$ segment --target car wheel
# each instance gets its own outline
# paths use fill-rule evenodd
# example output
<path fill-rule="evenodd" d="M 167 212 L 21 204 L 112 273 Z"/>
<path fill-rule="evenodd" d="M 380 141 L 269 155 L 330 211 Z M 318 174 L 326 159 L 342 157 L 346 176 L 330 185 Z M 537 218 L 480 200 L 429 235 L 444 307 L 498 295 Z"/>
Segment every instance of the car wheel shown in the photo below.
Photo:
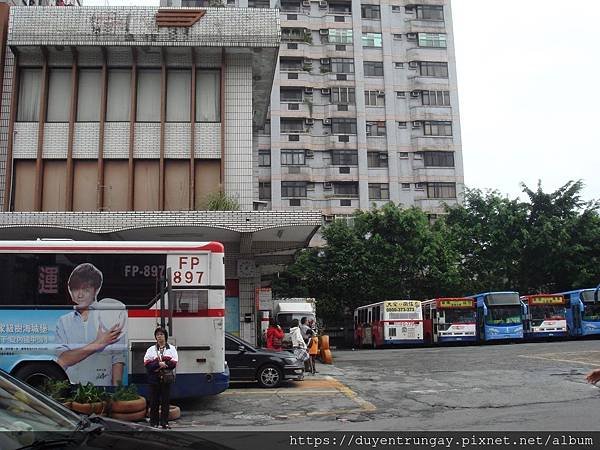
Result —
<path fill-rule="evenodd" d="M 282 379 L 282 373 L 280 369 L 274 365 L 269 364 L 262 367 L 258 370 L 257 376 L 257 380 L 260 386 L 264 388 L 272 388 L 276 387 L 281 383 Z"/>
<path fill-rule="evenodd" d="M 62 381 L 68 379 L 65 373 L 58 367 L 54 365 L 46 363 L 28 363 L 18 368 L 14 373 L 15 377 L 34 387 L 38 388 L 42 386 L 46 380 L 58 380 Z"/>

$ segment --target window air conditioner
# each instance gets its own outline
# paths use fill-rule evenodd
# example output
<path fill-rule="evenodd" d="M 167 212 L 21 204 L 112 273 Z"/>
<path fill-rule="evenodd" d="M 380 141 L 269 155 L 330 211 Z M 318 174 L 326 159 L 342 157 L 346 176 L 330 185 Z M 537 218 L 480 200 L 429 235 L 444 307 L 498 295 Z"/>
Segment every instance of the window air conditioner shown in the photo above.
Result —
<path fill-rule="evenodd" d="M 420 128 L 421 126 L 421 122 L 419 121 L 413 121 L 412 123 L 412 127 L 415 128 Z"/>
<path fill-rule="evenodd" d="M 331 94 L 331 90 L 328 88 L 324 88 L 320 90 L 322 95 L 326 95 L 327 96 Z"/>
<path fill-rule="evenodd" d="M 324 182 L 323 185 L 323 189 L 328 190 L 330 190 L 334 187 L 333 186 L 331 182 Z"/>
<path fill-rule="evenodd" d="M 305 124 L 310 126 L 314 124 L 314 119 L 310 118 L 306 118 L 305 120 Z"/>
<path fill-rule="evenodd" d="M 414 69 L 418 68 L 418 61 L 410 61 L 408 64 L 408 66 L 409 68 Z"/>
<path fill-rule="evenodd" d="M 331 125 L 331 119 L 326 119 L 328 118 L 324 119 L 323 120 L 323 125 L 327 126 L 330 125 Z"/>
<path fill-rule="evenodd" d="M 310 1 L 308 0 L 303 0 L 302 2 L 302 6 L 305 7 L 310 7 Z"/>
<path fill-rule="evenodd" d="M 417 38 L 417 33 L 407 33 L 407 35 L 406 35 L 408 40 L 416 40 Z"/>
<path fill-rule="evenodd" d="M 319 32 L 320 35 L 329 35 L 329 30 L 327 29 L 320 29 Z"/>
<path fill-rule="evenodd" d="M 304 89 L 304 93 L 308 95 L 312 95 L 313 93 L 313 88 L 311 87 L 305 87 Z"/>
<path fill-rule="evenodd" d="M 305 153 L 305 158 L 313 158 L 314 156 L 314 152 L 311 150 L 306 150 Z"/>
<path fill-rule="evenodd" d="M 333 222 L 335 217 L 334 215 L 324 215 L 323 218 L 324 222 L 329 223 Z"/>
<path fill-rule="evenodd" d="M 331 61 L 331 59 L 329 58 L 324 58 L 320 59 L 320 64 L 323 65 L 330 65 Z"/>
<path fill-rule="evenodd" d="M 328 2 L 324 0 L 320 0 L 322 1 L 319 1 L 319 8 L 322 9 L 326 9 L 328 6 Z"/>
<path fill-rule="evenodd" d="M 378 91 L 377 92 L 377 96 L 380 97 L 384 97 L 385 95 L 385 91 L 380 90 Z"/>
<path fill-rule="evenodd" d="M 388 154 L 386 153 L 379 153 L 379 159 L 382 160 L 387 160 L 388 158 Z"/>
<path fill-rule="evenodd" d="M 416 98 L 420 97 L 421 92 L 417 90 L 413 90 L 412 92 L 411 90 L 411 97 Z"/>

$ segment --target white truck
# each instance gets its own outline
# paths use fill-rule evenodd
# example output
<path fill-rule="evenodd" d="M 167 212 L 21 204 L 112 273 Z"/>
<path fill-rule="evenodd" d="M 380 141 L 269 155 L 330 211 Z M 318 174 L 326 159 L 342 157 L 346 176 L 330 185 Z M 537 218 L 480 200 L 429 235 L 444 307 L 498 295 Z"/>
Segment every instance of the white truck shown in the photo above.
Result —
<path fill-rule="evenodd" d="M 285 298 L 281 299 L 273 299 L 273 306 L 272 315 L 285 332 L 284 341 L 284 345 L 289 344 L 291 347 L 291 339 L 289 333 L 291 324 L 294 319 L 298 319 L 299 323 L 302 317 L 306 317 L 308 321 L 314 321 L 316 324 L 316 303 L 314 298 Z"/>

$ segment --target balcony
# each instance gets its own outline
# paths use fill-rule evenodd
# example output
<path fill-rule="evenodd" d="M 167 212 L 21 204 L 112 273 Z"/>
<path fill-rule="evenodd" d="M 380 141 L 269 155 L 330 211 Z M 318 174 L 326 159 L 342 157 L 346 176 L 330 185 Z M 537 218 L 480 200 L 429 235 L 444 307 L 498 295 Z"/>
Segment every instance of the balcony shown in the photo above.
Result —
<path fill-rule="evenodd" d="M 448 54 L 446 48 L 428 47 L 421 47 L 415 46 L 407 49 L 406 53 L 406 57 L 408 61 L 431 61 L 448 62 Z"/>
<path fill-rule="evenodd" d="M 442 106 L 420 105 L 410 106 L 410 121 L 452 121 L 452 108 L 449 106 Z"/>
<path fill-rule="evenodd" d="M 446 25 L 444 21 L 421 20 L 416 18 L 407 20 L 407 31 L 412 33 L 425 32 L 438 33 L 442 33 L 446 31 Z"/>
<path fill-rule="evenodd" d="M 441 150 L 454 151 L 458 150 L 459 146 L 454 143 L 454 138 L 451 136 L 447 137 L 427 136 L 411 136 L 411 144 L 414 151 L 427 150 Z M 413 133 L 423 132 L 420 130 L 416 131 Z"/>
<path fill-rule="evenodd" d="M 456 173 L 456 169 L 453 167 L 415 167 L 414 170 L 415 182 L 456 182 L 457 177 Z"/>
<path fill-rule="evenodd" d="M 447 213 L 444 206 L 444 203 L 450 205 L 457 205 L 458 203 L 457 199 L 431 199 L 421 197 L 423 198 L 415 198 L 414 200 L 415 206 L 419 207 L 425 211 L 430 213 L 441 214 L 445 214 Z M 426 190 L 424 194 L 426 196 Z M 424 192 L 419 192 L 422 194 Z"/>

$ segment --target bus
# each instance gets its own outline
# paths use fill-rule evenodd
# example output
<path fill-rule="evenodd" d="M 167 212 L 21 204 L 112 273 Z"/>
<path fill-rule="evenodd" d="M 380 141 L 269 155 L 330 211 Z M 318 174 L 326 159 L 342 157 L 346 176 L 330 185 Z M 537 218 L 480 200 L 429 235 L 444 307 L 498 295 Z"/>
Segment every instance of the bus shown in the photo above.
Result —
<path fill-rule="evenodd" d="M 567 306 L 566 315 L 567 328 L 570 336 L 575 337 L 594 335 L 600 334 L 600 304 L 597 289 L 589 288 L 575 290 L 554 294 L 559 295 L 564 297 Z"/>
<path fill-rule="evenodd" d="M 476 325 L 476 304 L 473 298 L 439 298 L 428 300 L 422 302 L 425 336 L 426 342 L 431 343 L 460 342 L 473 342 L 477 340 Z"/>
<path fill-rule="evenodd" d="M 172 387 L 172 398 L 190 397 L 215 394 L 226 390 L 229 384 L 229 374 L 224 355 L 224 331 L 225 291 L 224 246 L 217 242 L 128 242 L 53 240 L 0 241 L 0 368 L 35 386 L 41 385 L 46 379 L 69 380 L 72 384 L 88 382 L 111 389 L 115 386 L 135 383 L 143 395 L 148 392 L 143 360 L 146 350 L 155 343 L 154 330 L 158 325 L 164 326 L 169 334 L 168 342 L 176 346 L 178 351 L 177 378 Z"/>
<path fill-rule="evenodd" d="M 536 294 L 521 297 L 524 307 L 524 337 L 528 339 L 533 339 L 553 337 L 563 337 L 567 336 L 567 323 L 566 319 L 567 307 L 567 301 L 562 295 Z"/>
<path fill-rule="evenodd" d="M 522 317 L 523 305 L 517 292 L 487 292 L 469 296 L 475 300 L 477 309 L 477 328 L 479 341 L 518 340 L 523 339 L 523 321 Z"/>
<path fill-rule="evenodd" d="M 389 300 L 359 307 L 354 312 L 354 342 L 357 347 L 369 346 L 375 348 L 397 344 L 424 344 L 424 339 L 422 310 L 420 301 L 410 300 Z"/>

